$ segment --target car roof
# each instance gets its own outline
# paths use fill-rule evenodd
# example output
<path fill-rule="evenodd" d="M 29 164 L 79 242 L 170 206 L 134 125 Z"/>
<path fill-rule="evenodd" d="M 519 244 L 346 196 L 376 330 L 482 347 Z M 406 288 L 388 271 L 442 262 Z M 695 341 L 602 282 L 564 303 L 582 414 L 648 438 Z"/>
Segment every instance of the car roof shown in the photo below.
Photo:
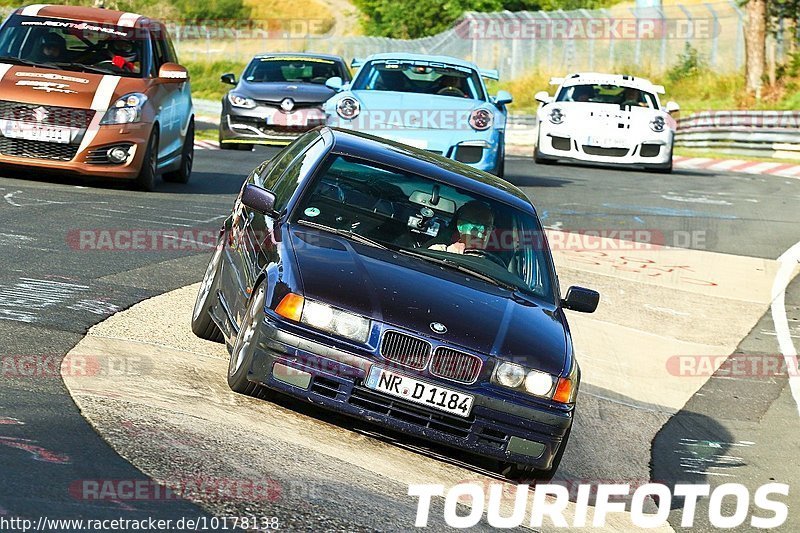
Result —
<path fill-rule="evenodd" d="M 445 63 L 457 66 L 466 67 L 478 71 L 478 66 L 471 62 L 450 56 L 420 54 L 404 52 L 392 52 L 388 53 L 380 53 L 371 55 L 363 61 L 394 59 L 395 60 L 415 60 L 424 61 Z"/>
<path fill-rule="evenodd" d="M 553 78 L 550 84 L 561 84 L 568 87 L 569 86 L 585 84 L 600 85 L 605 84 L 636 88 L 642 90 L 663 94 L 665 90 L 663 86 L 653 84 L 650 80 L 623 74 L 611 74 L 591 72 L 585 73 L 575 73 L 563 78 Z"/>
<path fill-rule="evenodd" d="M 432 178 L 452 186 L 464 189 L 511 205 L 531 214 L 535 214 L 535 210 L 531 202 L 521 190 L 505 180 L 425 150 L 420 149 L 359 132 L 327 127 L 322 127 L 321 132 L 324 138 L 329 131 L 332 136 L 332 152 L 385 164 L 403 171 Z"/>
<path fill-rule="evenodd" d="M 253 59 L 270 58 L 274 57 L 278 58 L 283 57 L 289 57 L 312 58 L 325 59 L 345 63 L 344 59 L 340 56 L 328 54 L 304 52 L 300 52 L 296 53 L 261 53 L 254 56 Z"/>
<path fill-rule="evenodd" d="M 21 15 L 36 16 L 45 18 L 49 17 L 63 19 L 71 19 L 80 21 L 113 25 L 126 26 L 131 27 L 140 21 L 146 18 L 139 14 L 93 7 L 58 5 L 30 5 L 15 10 L 14 14 Z"/>

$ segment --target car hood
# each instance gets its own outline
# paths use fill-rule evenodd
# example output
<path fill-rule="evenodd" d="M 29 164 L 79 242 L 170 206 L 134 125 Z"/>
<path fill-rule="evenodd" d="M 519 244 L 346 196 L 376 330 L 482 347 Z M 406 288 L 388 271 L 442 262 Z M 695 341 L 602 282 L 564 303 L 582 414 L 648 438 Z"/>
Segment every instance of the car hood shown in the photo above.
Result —
<path fill-rule="evenodd" d="M 477 352 L 515 361 L 554 374 L 560 374 L 564 368 L 567 346 L 566 322 L 561 311 L 553 306 L 541 305 L 519 298 L 511 298 L 507 291 L 481 281 L 467 279 L 465 275 L 412 257 L 355 243 L 344 238 L 313 230 L 294 227 L 289 232 L 305 297 L 316 299 L 377 320 Z M 443 335 L 433 335 L 430 326 L 432 322 L 443 323 L 448 331 Z"/>
<path fill-rule="evenodd" d="M 471 131 L 468 121 L 471 112 L 482 106 L 497 115 L 498 110 L 486 102 L 467 98 L 386 91 L 373 91 L 357 90 L 349 93 L 360 101 L 362 120 L 366 120 L 371 129 L 389 126 L 398 128 L 452 130 L 463 129 Z"/>
<path fill-rule="evenodd" d="M 121 93 L 134 91 L 143 92 L 143 79 L 127 78 L 110 75 L 4 64 L 0 63 L 0 91 L 3 95 L 3 99 L 18 102 L 51 106 L 86 109 L 93 107 L 105 110 Z"/>
<path fill-rule="evenodd" d="M 296 104 L 322 104 L 336 93 L 325 85 L 310 83 L 262 82 L 248 82 L 243 80 L 235 90 L 237 94 L 248 96 L 254 99 L 279 104 L 284 98 L 291 98 Z"/>

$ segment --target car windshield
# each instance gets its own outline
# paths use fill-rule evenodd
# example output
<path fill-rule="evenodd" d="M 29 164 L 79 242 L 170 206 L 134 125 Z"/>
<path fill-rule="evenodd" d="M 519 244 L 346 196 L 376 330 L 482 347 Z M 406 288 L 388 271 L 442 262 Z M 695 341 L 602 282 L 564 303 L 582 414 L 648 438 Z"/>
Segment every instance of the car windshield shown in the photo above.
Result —
<path fill-rule="evenodd" d="M 427 94 L 484 100 L 485 95 L 479 76 L 475 70 L 467 67 L 415 60 L 372 60 L 362 67 L 353 85 L 352 90 L 372 90 Z"/>
<path fill-rule="evenodd" d="M 561 88 L 556 99 L 559 102 L 582 102 L 611 104 L 623 106 L 642 107 L 653 109 L 658 109 L 657 100 L 653 94 L 634 87 L 606 84 L 579 84 Z"/>
<path fill-rule="evenodd" d="M 16 62 L 20 64 L 70 70 L 104 73 L 132 77 L 142 77 L 145 39 L 135 37 L 135 29 L 82 21 L 13 15 L 7 20 L 0 36 L 0 59 L 5 62 Z M 71 89 L 50 82 L 42 81 L 37 85 L 49 91 L 68 91 Z"/>
<path fill-rule="evenodd" d="M 342 72 L 336 61 L 323 58 L 292 57 L 258 57 L 251 61 L 244 73 L 243 78 L 249 82 L 283 82 L 324 84 L 330 77 L 342 77 Z"/>
<path fill-rule="evenodd" d="M 323 164 L 312 185 L 307 189 L 294 211 L 292 222 L 338 233 L 361 244 L 387 248 L 464 273 L 515 292 L 532 295 L 553 305 L 554 279 L 548 248 L 543 245 L 542 228 L 534 215 L 502 202 L 428 178 L 348 156 L 332 154 Z"/>

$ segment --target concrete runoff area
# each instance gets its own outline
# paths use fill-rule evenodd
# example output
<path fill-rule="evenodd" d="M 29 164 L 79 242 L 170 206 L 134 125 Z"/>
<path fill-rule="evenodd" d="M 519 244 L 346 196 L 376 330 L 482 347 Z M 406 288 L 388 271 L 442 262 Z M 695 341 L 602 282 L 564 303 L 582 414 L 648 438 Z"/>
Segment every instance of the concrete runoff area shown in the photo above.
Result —
<path fill-rule="evenodd" d="M 212 498 L 200 491 L 186 495 L 216 515 L 250 510 L 293 517 L 294 524 L 346 524 L 354 530 L 383 528 L 368 520 L 370 504 L 357 496 L 378 493 L 391 501 L 394 515 L 382 518 L 384 528 L 411 528 L 417 500 L 406 495 L 409 483 L 438 483 L 449 487 L 465 481 L 500 483 L 498 476 L 477 465 L 460 461 L 459 454 L 422 450 L 401 439 L 393 440 L 360 424 L 290 401 L 268 402 L 233 394 L 225 382 L 228 354 L 223 345 L 194 338 L 188 325 L 198 285 L 192 285 L 149 299 L 94 326 L 66 357 L 62 369 L 64 381 L 86 420 L 125 458 L 155 480 L 169 485 L 172 478 L 194 472 L 225 478 L 273 478 L 287 486 L 301 485 L 311 494 L 298 509 L 288 500 L 253 501 Z M 729 355 L 769 308 L 777 261 L 682 249 L 635 250 L 605 241 L 599 251 L 556 250 L 554 254 L 563 292 L 573 283 L 601 291 L 601 304 L 594 316 L 568 312 L 576 350 L 583 373 L 582 394 L 571 440 L 556 480 L 581 480 L 585 483 L 647 483 L 650 478 L 650 443 L 669 416 L 681 409 L 709 378 L 708 371 L 676 377 L 674 357 Z M 90 358 L 113 358 L 120 372 L 89 375 L 69 371 L 72 362 Z M 606 520 L 606 531 L 636 530 L 627 513 L 610 513 Z M 317 516 L 317 501 L 337 501 L 337 491 L 348 491 L 347 509 L 341 512 L 329 505 L 323 507 L 330 516 Z M 433 509 L 431 527 L 439 529 L 433 518 L 443 516 Z M 577 512 L 572 502 L 564 515 Z M 669 525 L 652 531 L 672 531 Z M 508 514 L 512 502 L 503 501 Z"/>

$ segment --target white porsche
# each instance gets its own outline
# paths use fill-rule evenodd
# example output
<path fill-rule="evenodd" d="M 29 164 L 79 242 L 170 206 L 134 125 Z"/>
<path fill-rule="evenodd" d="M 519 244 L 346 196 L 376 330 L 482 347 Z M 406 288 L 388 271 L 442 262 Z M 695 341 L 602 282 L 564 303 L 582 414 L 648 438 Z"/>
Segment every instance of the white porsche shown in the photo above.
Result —
<path fill-rule="evenodd" d="M 672 170 L 673 145 L 676 123 L 671 115 L 679 110 L 679 105 L 671 101 L 662 106 L 658 95 L 665 92 L 663 86 L 653 84 L 648 80 L 631 76 L 594 73 L 576 73 L 564 78 L 551 78 L 550 84 L 559 86 L 554 98 L 543 90 L 534 96 L 540 104 L 537 114 L 538 136 L 534 153 L 535 162 L 544 164 L 562 160 L 642 166 L 652 171 L 668 173 Z"/>

